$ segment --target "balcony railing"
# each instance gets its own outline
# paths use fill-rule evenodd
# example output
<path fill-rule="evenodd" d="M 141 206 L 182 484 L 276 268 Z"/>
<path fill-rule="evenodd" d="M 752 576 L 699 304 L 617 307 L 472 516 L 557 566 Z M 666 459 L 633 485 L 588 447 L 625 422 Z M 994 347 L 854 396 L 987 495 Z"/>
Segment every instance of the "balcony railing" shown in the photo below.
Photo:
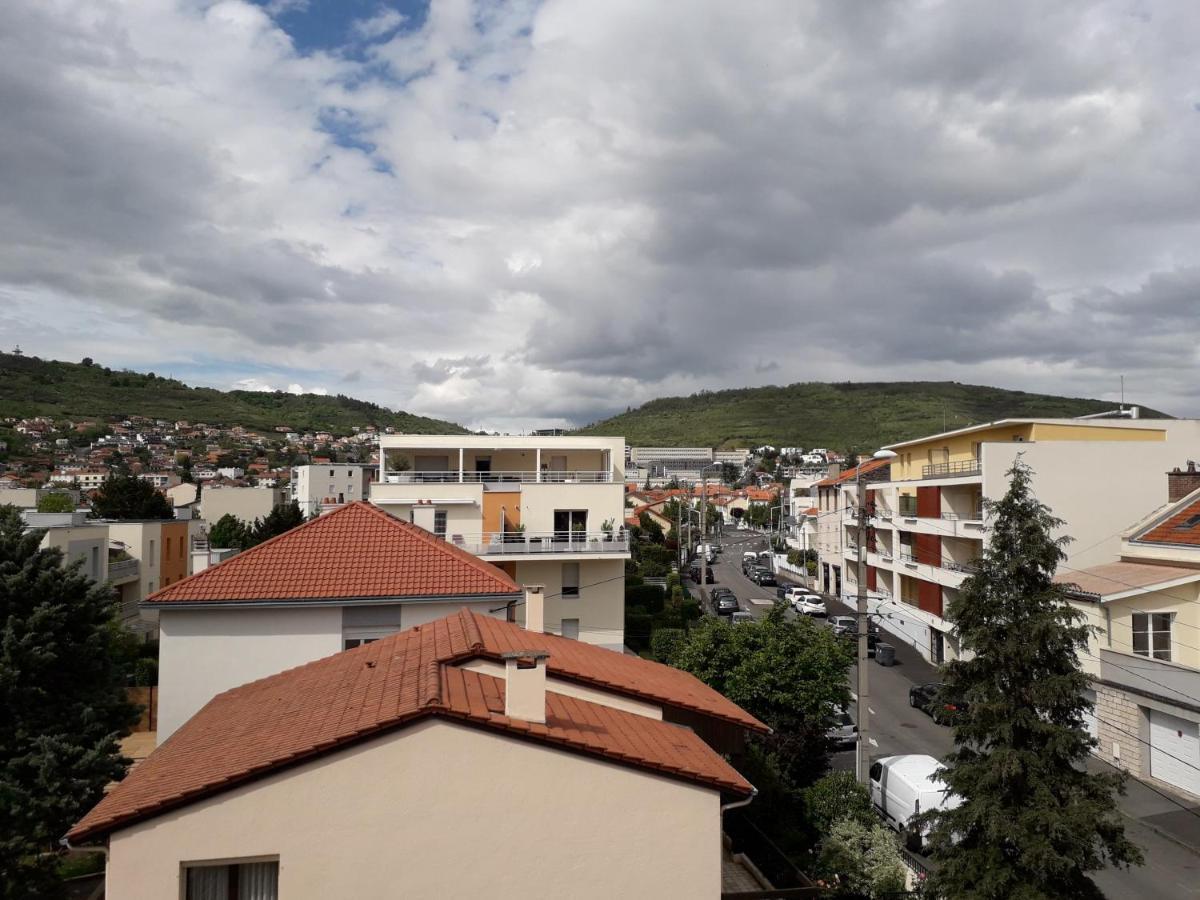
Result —
<path fill-rule="evenodd" d="M 976 567 L 968 564 L 963 564 L 943 559 L 941 565 L 942 568 L 953 571 L 969 574 L 975 574 L 978 570 Z"/>
<path fill-rule="evenodd" d="M 953 521 L 982 521 L 984 514 L 982 507 L 980 507 L 968 514 L 962 515 L 952 512 L 941 512 L 941 519 Z"/>
<path fill-rule="evenodd" d="M 135 559 L 129 559 L 110 562 L 108 568 L 108 577 L 109 581 L 120 581 L 138 577 L 140 571 L 139 560 Z"/>
<path fill-rule="evenodd" d="M 445 540 L 477 556 L 516 555 L 600 553 L 629 553 L 629 539 L 627 534 L 621 533 L 571 531 L 526 533 L 520 532 L 462 534 L 451 533 L 443 536 Z"/>
<path fill-rule="evenodd" d="M 924 465 L 922 469 L 922 478 L 934 478 L 978 475 L 981 471 L 979 458 L 977 458 Z"/>
<path fill-rule="evenodd" d="M 507 483 L 612 483 L 612 472 L 591 470 L 553 471 L 547 470 L 539 472 L 526 470 L 519 471 L 462 472 L 452 471 L 421 471 L 389 472 L 385 473 L 385 483 L 394 484 L 447 483 Z"/>

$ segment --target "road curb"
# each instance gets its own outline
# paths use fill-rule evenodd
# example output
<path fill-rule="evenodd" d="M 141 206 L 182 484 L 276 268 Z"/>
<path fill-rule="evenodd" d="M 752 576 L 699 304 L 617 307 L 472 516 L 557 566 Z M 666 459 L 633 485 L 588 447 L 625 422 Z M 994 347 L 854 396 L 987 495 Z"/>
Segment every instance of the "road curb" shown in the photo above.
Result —
<path fill-rule="evenodd" d="M 1159 836 L 1200 857 L 1200 847 L 1195 846 L 1157 825 L 1140 818 L 1117 807 L 1123 817 L 1150 830 Z"/>

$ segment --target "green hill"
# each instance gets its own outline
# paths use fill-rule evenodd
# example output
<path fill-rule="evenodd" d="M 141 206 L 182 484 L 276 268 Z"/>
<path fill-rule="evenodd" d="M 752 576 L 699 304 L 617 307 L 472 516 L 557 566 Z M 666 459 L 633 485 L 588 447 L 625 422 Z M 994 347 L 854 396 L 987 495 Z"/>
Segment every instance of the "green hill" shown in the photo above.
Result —
<path fill-rule="evenodd" d="M 1009 417 L 1072 417 L 1115 409 L 1113 402 L 1037 394 L 951 382 L 809 383 L 697 393 L 688 397 L 661 398 L 579 430 L 580 434 L 623 435 L 630 445 L 668 446 L 754 447 L 766 444 L 778 446 L 822 447 L 842 451 L 861 451 L 928 434 Z M 1165 415 L 1143 407 L 1142 414 L 1151 418 Z"/>
<path fill-rule="evenodd" d="M 268 432 L 280 424 L 298 431 L 328 431 L 347 435 L 352 425 L 394 426 L 397 430 L 410 433 L 465 433 L 465 429 L 456 424 L 389 410 L 376 404 L 342 396 L 219 390 L 189 386 L 177 380 L 109 368 L 93 364 L 76 364 L 0 353 L 0 417 L 52 416 L 58 418 L 93 419 L 135 415 L 227 427 L 239 425 L 249 429 Z"/>

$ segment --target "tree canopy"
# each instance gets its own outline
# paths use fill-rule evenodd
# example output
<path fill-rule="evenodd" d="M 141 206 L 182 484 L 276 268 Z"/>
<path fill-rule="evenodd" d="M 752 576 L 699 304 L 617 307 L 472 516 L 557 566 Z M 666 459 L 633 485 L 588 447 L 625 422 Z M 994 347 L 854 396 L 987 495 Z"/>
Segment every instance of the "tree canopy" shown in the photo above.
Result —
<path fill-rule="evenodd" d="M 231 514 L 224 515 L 211 526 L 208 532 L 209 545 L 215 548 L 232 548 L 244 550 L 284 533 L 305 522 L 305 517 L 297 502 L 293 502 L 273 508 L 266 517 L 258 519 L 251 525 L 246 524 Z"/>
<path fill-rule="evenodd" d="M 992 521 L 990 540 L 976 574 L 967 579 L 946 612 L 970 658 L 950 662 L 945 674 L 946 694 L 966 700 L 970 708 L 955 721 L 955 750 L 946 758 L 945 781 L 962 802 L 957 808 L 934 815 L 929 850 L 941 865 L 928 884 L 934 896 L 1044 900 L 1103 896 L 1087 874 L 1110 864 L 1140 864 L 1141 854 L 1125 835 L 1114 797 L 1123 785 L 1123 774 L 1089 774 L 1084 765 L 1093 742 L 1082 721 L 1089 704 L 1083 693 L 1090 680 L 1080 668 L 1078 654 L 1086 651 L 1090 629 L 1053 579 L 1066 539 L 1052 536 L 1061 523 L 1032 493 L 1032 469 L 1019 460 L 1009 472 L 1010 486 L 1002 501 L 987 503 Z"/>
<path fill-rule="evenodd" d="M 134 476 L 122 475 L 112 475 L 103 482 L 92 500 L 92 516 L 99 518 L 121 520 L 156 519 L 174 519 L 174 512 L 166 497 L 147 481 Z"/>
<path fill-rule="evenodd" d="M 119 755 L 117 740 L 137 719 L 137 708 L 126 701 L 115 646 L 118 640 L 113 620 L 116 599 L 111 589 L 88 580 L 77 562 L 65 567 L 60 549 L 39 549 L 43 531 L 26 531 L 18 509 L 0 505 L 0 883 L 4 898 L 53 896 L 59 840 L 76 820 L 99 800 L 106 784 L 123 776 L 127 762 Z"/>
<path fill-rule="evenodd" d="M 70 494 L 59 492 L 52 492 L 40 497 L 37 502 L 37 511 L 41 513 L 70 513 L 76 509 L 76 503 Z"/>

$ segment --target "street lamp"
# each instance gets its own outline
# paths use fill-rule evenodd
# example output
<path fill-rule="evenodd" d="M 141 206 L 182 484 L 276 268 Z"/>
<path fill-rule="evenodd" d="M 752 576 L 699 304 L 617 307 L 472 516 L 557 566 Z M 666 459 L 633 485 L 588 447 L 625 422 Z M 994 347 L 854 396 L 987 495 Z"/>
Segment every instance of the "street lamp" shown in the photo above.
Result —
<path fill-rule="evenodd" d="M 862 461 L 856 468 L 856 487 L 858 508 L 857 547 L 857 615 L 858 629 L 857 674 L 858 739 L 856 758 L 856 770 L 858 782 L 867 785 L 869 769 L 869 739 L 870 711 L 869 707 L 868 650 L 869 625 L 866 580 L 867 507 L 862 479 Z M 895 458 L 897 453 L 883 449 L 874 453 L 872 459 L 885 460 Z"/>

